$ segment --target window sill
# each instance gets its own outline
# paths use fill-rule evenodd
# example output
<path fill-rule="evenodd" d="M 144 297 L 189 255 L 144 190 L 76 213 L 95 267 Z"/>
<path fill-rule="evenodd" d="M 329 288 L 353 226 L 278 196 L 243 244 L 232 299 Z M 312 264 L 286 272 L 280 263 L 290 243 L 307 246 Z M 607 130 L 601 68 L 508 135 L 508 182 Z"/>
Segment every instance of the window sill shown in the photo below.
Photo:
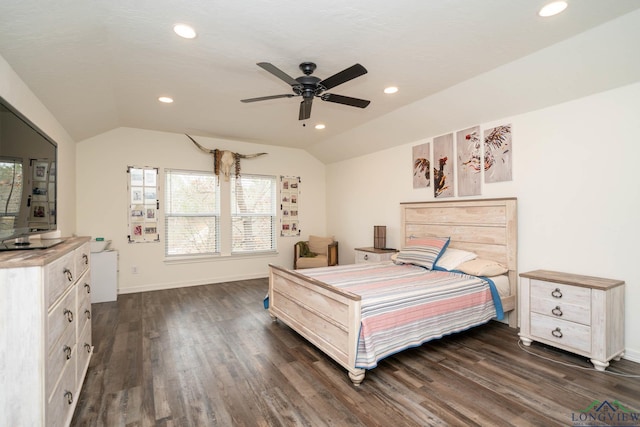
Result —
<path fill-rule="evenodd" d="M 278 255 L 278 251 L 267 251 L 269 252 L 249 253 L 245 254 L 241 253 L 208 255 L 189 255 L 169 257 L 165 257 L 163 261 L 166 264 L 179 264 L 196 263 L 207 262 L 230 261 L 251 258 L 273 258 Z"/>

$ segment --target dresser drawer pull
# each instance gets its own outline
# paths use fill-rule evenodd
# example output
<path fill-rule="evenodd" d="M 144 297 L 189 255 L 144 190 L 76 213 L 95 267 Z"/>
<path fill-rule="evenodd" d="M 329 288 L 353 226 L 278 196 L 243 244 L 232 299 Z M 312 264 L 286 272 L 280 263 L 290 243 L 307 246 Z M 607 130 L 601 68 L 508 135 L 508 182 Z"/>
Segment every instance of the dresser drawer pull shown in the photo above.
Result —
<path fill-rule="evenodd" d="M 87 353 L 91 353 L 91 345 L 87 343 L 86 344 L 85 342 L 84 347 L 87 352 Z"/>
<path fill-rule="evenodd" d="M 87 319 L 91 319 L 91 314 L 90 310 L 86 309 L 85 312 L 85 316 L 86 314 Z"/>
<path fill-rule="evenodd" d="M 69 323 L 73 322 L 73 313 L 71 310 L 67 309 L 65 309 L 63 313 L 63 315 L 65 315 Z"/>
<path fill-rule="evenodd" d="M 364 260 L 368 260 L 368 254 L 365 254 L 363 258 Z"/>
<path fill-rule="evenodd" d="M 65 268 L 63 271 L 64 275 L 65 274 L 68 281 L 71 282 L 73 281 L 73 276 L 70 270 Z"/>
<path fill-rule="evenodd" d="M 559 306 L 557 306 L 553 309 L 552 310 L 552 314 L 558 317 L 560 317 L 564 314 L 563 313 Z"/>
<path fill-rule="evenodd" d="M 84 286 L 86 290 L 86 291 L 89 295 L 91 292 L 91 288 L 89 284 L 85 283 Z"/>
<path fill-rule="evenodd" d="M 555 290 L 551 292 L 551 295 L 555 298 L 562 298 L 563 295 L 562 294 L 561 290 L 558 288 L 555 289 Z"/>
<path fill-rule="evenodd" d="M 67 360 L 69 360 L 71 357 L 71 353 L 72 351 L 70 347 L 64 344 L 63 351 L 65 354 Z"/>
<path fill-rule="evenodd" d="M 69 405 L 73 404 L 73 393 L 70 391 L 66 391 L 64 394 L 64 396 L 67 400 L 67 402 Z"/>
<path fill-rule="evenodd" d="M 563 336 L 563 335 L 559 327 L 556 327 L 555 330 L 554 330 L 551 332 L 554 337 L 558 338 L 562 338 Z"/>
<path fill-rule="evenodd" d="M 89 259 L 87 254 L 83 254 L 82 257 L 83 261 L 86 266 L 88 266 L 89 262 Z"/>

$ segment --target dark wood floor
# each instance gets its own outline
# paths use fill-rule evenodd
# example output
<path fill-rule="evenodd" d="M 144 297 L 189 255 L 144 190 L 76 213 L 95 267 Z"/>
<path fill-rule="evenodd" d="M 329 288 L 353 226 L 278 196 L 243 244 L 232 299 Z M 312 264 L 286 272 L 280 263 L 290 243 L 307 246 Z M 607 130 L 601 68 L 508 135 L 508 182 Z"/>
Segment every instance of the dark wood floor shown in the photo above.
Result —
<path fill-rule="evenodd" d="M 516 330 L 495 322 L 405 351 L 384 360 L 368 373 L 361 387 L 353 387 L 345 371 L 282 323 L 272 321 L 261 303 L 267 288 L 266 279 L 245 281 L 154 292 L 120 295 L 117 303 L 93 304 L 93 339 L 95 350 L 72 424 L 78 426 L 344 426 L 516 425 L 569 426 L 595 401 L 617 401 L 634 414 L 640 411 L 640 380 L 559 365 L 526 353 L 518 347 Z M 547 357 L 589 367 L 586 359 L 534 344 L 530 350 Z M 640 365 L 623 360 L 612 364 L 611 370 L 640 376 Z"/>

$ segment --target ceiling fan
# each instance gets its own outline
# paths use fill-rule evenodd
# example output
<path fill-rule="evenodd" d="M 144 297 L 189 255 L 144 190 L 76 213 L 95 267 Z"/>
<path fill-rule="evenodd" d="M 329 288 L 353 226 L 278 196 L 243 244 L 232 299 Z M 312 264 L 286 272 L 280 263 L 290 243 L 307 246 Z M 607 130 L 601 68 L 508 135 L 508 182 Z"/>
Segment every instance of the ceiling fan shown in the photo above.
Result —
<path fill-rule="evenodd" d="M 311 62 L 303 62 L 299 66 L 304 75 L 294 79 L 290 76 L 272 64 L 265 62 L 261 62 L 256 64 L 293 87 L 293 94 L 285 94 L 268 96 L 246 99 L 242 99 L 241 102 L 246 103 L 282 98 L 289 98 L 298 96 L 302 96 L 303 99 L 300 104 L 299 116 L 299 120 L 305 120 L 310 117 L 313 98 L 318 97 L 324 101 L 332 102 L 355 107 L 364 108 L 370 104 L 370 101 L 361 99 L 324 92 L 337 86 L 367 73 L 367 71 L 361 64 L 356 64 L 323 80 L 317 77 L 311 75 L 316 68 L 316 64 Z"/>

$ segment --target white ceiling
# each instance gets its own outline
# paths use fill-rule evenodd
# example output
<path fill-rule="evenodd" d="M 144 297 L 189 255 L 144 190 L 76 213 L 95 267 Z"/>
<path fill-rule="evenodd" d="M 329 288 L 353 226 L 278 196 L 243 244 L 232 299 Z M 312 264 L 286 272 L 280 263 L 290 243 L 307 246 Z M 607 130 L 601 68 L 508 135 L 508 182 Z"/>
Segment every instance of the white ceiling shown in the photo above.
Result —
<path fill-rule="evenodd" d="M 543 19 L 536 14 L 546 0 L 332 0 L 313 2 L 304 0 L 184 1 L 160 0 L 68 0 L 48 3 L 40 0 L 3 0 L 0 4 L 0 53 L 76 141 L 122 126 L 302 148 L 309 150 L 324 162 L 342 159 L 336 152 L 346 147 L 355 128 L 362 141 L 377 132 L 383 117 L 459 83 L 557 43 L 640 7 L 639 0 L 569 0 L 569 9 L 555 17 Z M 328 92 L 372 100 L 370 107 L 361 109 L 315 100 L 310 120 L 298 122 L 299 97 L 244 104 L 239 99 L 290 93 L 290 86 L 257 66 L 256 62 L 270 62 L 293 77 L 302 75 L 297 65 L 305 60 L 319 65 L 314 75 L 323 79 L 356 63 L 364 65 L 369 73 Z M 199 34 L 194 40 L 179 39 L 171 29 L 177 22 L 191 24 Z M 175 102 L 167 106 L 156 101 L 162 94 L 175 98 Z M 387 85 L 397 85 L 401 91 L 391 96 L 382 92 Z M 320 121 L 328 126 L 322 132 L 313 128 Z M 396 144 L 405 143 L 399 129 Z"/>

